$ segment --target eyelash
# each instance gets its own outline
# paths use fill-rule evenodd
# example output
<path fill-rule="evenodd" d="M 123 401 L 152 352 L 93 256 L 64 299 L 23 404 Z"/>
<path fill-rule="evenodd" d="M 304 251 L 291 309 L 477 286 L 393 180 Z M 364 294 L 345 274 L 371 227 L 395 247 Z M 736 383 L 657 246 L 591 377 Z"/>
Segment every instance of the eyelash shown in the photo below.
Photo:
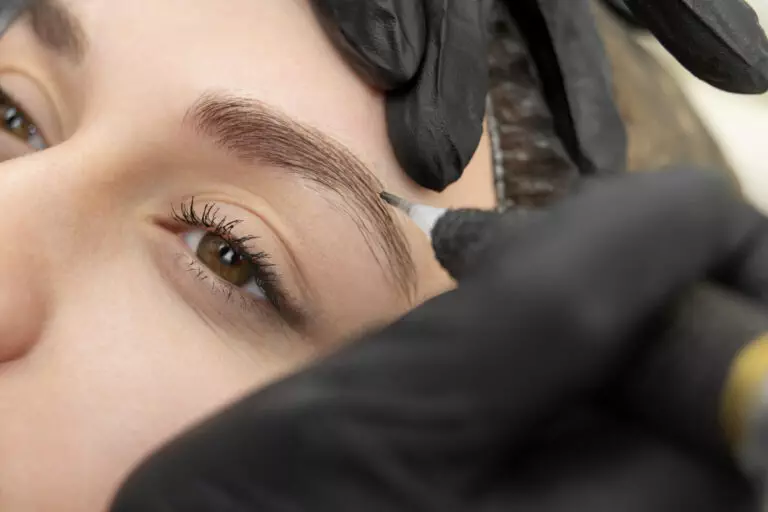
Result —
<path fill-rule="evenodd" d="M 250 262 L 255 270 L 254 278 L 257 284 L 263 291 L 266 298 L 278 312 L 283 313 L 287 307 L 285 296 L 281 290 L 280 279 L 272 264 L 270 255 L 263 251 L 254 251 L 248 247 L 248 243 L 258 238 L 254 236 L 245 236 L 239 237 L 233 234 L 233 229 L 243 221 L 238 219 L 230 220 L 220 214 L 219 207 L 214 203 L 204 203 L 200 213 L 193 197 L 188 202 L 182 203 L 179 211 L 172 209 L 172 216 L 175 221 L 193 228 L 201 229 L 218 236 L 228 244 L 231 249 Z M 263 299 L 244 293 L 242 289 L 220 278 L 195 256 L 195 263 L 190 263 L 190 270 L 198 279 L 205 280 L 211 273 L 214 281 L 225 287 L 227 300 L 231 300 L 236 295 L 240 297 L 244 307 L 254 306 L 259 307 L 263 305 Z"/>

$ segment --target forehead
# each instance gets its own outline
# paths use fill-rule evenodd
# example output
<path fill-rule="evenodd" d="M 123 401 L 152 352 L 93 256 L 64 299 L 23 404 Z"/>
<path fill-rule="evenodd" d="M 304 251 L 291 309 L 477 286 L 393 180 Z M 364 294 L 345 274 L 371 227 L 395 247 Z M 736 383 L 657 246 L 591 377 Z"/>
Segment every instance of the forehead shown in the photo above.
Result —
<path fill-rule="evenodd" d="M 202 93 L 212 90 L 228 90 L 252 96 L 279 108 L 289 115 L 319 128 L 349 145 L 358 153 L 366 153 L 376 145 L 373 137 L 359 131 L 360 123 L 370 124 L 371 114 L 378 109 L 379 98 L 361 82 L 346 65 L 325 36 L 307 0 L 132 0 L 128 2 L 109 0 L 62 0 L 82 26 L 88 41 L 85 57 L 77 69 L 78 79 L 89 92 L 88 100 L 102 108 L 133 103 L 177 113 L 182 112 Z"/>

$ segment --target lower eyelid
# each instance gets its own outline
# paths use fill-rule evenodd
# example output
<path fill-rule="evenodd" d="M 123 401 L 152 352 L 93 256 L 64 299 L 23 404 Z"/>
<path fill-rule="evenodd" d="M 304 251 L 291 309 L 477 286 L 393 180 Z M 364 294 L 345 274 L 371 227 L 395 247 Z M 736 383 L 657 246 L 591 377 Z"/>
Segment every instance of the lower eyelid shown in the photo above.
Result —
<path fill-rule="evenodd" d="M 219 278 L 194 256 L 188 252 L 177 254 L 176 260 L 178 269 L 185 274 L 186 286 L 193 287 L 192 293 L 203 295 L 200 302 L 212 302 L 201 307 L 196 304 L 192 305 L 199 313 L 218 322 L 225 322 L 229 324 L 242 324 L 250 326 L 258 323 L 269 322 L 274 323 L 281 320 L 275 318 L 277 313 L 273 313 L 269 304 L 256 297 L 245 296 L 242 290 L 230 285 Z"/>
<path fill-rule="evenodd" d="M 178 234 L 161 226 L 156 235 L 151 237 L 154 256 L 160 276 L 174 290 L 176 295 L 209 325 L 228 330 L 234 334 L 250 337 L 263 334 L 263 330 L 285 333 L 282 319 L 267 303 L 261 304 L 258 298 L 245 297 L 240 291 L 233 288 L 231 296 L 217 276 L 202 264 L 189 250 Z M 206 276 L 202 281 L 197 275 Z"/>

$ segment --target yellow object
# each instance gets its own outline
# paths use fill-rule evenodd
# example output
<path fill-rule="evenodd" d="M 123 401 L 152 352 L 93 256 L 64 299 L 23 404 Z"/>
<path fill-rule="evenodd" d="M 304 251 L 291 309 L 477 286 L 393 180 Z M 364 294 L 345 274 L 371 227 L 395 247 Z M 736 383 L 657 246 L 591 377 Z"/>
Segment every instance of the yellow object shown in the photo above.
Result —
<path fill-rule="evenodd" d="M 736 448 L 740 446 L 744 439 L 746 425 L 756 400 L 761 393 L 761 386 L 768 378 L 768 334 L 764 334 L 758 338 L 744 346 L 732 363 L 721 397 L 720 408 L 721 422 L 730 446 Z"/>

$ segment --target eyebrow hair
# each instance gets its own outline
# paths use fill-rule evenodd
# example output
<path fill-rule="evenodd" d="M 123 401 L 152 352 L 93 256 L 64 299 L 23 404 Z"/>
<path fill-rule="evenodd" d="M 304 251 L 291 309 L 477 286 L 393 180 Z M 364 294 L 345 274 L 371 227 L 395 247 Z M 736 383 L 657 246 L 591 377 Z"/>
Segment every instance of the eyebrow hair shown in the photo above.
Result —
<path fill-rule="evenodd" d="M 183 122 L 198 133 L 212 139 L 215 144 L 248 164 L 258 162 L 283 168 L 305 180 L 318 185 L 337 194 L 342 200 L 342 209 L 356 224 L 376 260 L 383 269 L 388 264 L 393 282 L 407 298 L 412 299 L 416 284 L 415 269 L 407 239 L 401 228 L 395 221 L 390 208 L 378 196 L 384 188 L 375 175 L 343 145 L 317 129 L 298 122 L 275 108 L 258 100 L 221 93 L 205 93 L 188 111 Z"/>
<path fill-rule="evenodd" d="M 60 0 L 29 0 L 28 11 L 33 31 L 42 44 L 69 58 L 78 63 L 83 59 L 89 44 L 86 34 L 80 22 Z"/>

